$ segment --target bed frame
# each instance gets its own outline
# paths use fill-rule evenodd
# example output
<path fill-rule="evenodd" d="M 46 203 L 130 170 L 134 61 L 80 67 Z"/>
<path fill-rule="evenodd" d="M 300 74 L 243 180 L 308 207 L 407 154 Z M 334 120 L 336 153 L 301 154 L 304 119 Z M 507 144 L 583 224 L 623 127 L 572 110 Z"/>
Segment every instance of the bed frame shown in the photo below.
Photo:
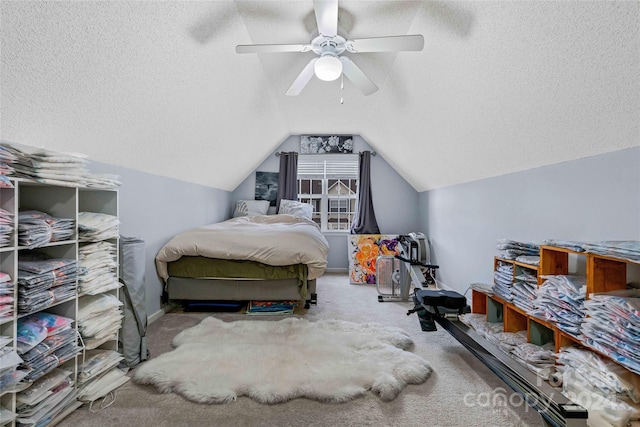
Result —
<path fill-rule="evenodd" d="M 222 279 L 169 277 L 167 281 L 167 299 L 174 301 L 203 301 L 210 300 L 228 301 L 261 300 L 305 300 L 305 308 L 309 309 L 311 304 L 317 305 L 316 280 L 308 280 L 307 300 L 301 297 L 297 279 L 283 279 L 279 280 L 257 279 Z"/>

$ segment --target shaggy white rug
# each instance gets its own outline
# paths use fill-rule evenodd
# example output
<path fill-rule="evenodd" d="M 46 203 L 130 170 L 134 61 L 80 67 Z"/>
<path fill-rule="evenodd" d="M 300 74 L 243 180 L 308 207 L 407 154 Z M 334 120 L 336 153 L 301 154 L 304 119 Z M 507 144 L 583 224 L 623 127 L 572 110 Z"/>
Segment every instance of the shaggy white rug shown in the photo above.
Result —
<path fill-rule="evenodd" d="M 401 329 L 373 323 L 360 324 L 337 320 L 311 322 L 296 317 L 278 321 L 260 320 L 225 322 L 209 316 L 198 325 L 180 332 L 171 343 L 176 349 L 148 361 L 136 368 L 133 378 L 138 383 L 155 385 L 163 393 L 177 392 L 190 400 L 202 403 L 224 403 L 233 401 L 243 394 L 261 403 L 277 403 L 303 397 L 329 402 L 344 402 L 362 395 L 369 389 L 384 400 L 393 400 L 407 384 L 418 384 L 424 382 L 432 371 L 430 365 L 422 358 L 406 350 L 414 344 L 409 336 Z"/>

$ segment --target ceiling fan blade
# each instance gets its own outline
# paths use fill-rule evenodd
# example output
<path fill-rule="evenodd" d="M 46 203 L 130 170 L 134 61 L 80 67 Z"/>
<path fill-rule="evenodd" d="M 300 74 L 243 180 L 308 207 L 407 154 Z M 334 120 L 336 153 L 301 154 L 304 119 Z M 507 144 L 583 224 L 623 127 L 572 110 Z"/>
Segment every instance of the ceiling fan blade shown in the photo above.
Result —
<path fill-rule="evenodd" d="M 348 40 L 345 45 L 348 51 L 353 53 L 372 52 L 410 51 L 421 51 L 424 46 L 424 37 L 419 34 L 416 35 L 394 36 Z"/>
<path fill-rule="evenodd" d="M 338 0 L 314 0 L 314 7 L 319 33 L 324 36 L 333 37 L 337 35 L 338 13 Z"/>
<path fill-rule="evenodd" d="M 360 68 L 348 58 L 344 56 L 339 57 L 343 64 L 343 73 L 355 86 L 359 88 L 364 95 L 368 95 L 372 94 L 378 90 L 378 88 L 372 80 L 368 78 Z"/>
<path fill-rule="evenodd" d="M 313 76 L 315 72 L 314 67 L 315 63 L 319 58 L 312 58 L 289 88 L 286 93 L 287 96 L 297 96 L 308 83 Z"/>
<path fill-rule="evenodd" d="M 254 45 L 236 45 L 236 52 L 240 54 L 249 53 L 269 53 L 292 52 L 306 52 L 311 50 L 311 45 L 307 44 L 258 44 Z"/>

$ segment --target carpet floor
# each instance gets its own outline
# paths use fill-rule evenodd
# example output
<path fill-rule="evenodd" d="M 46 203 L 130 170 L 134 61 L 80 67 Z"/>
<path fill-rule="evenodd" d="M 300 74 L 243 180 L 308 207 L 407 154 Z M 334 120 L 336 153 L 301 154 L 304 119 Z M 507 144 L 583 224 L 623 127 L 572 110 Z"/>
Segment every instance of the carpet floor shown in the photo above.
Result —
<path fill-rule="evenodd" d="M 415 343 L 413 352 L 427 360 L 434 371 L 424 384 L 407 386 L 394 401 L 385 402 L 371 394 L 346 403 L 329 404 L 307 399 L 299 399 L 275 405 L 260 404 L 244 396 L 229 404 L 199 404 L 191 402 L 176 394 L 161 394 L 154 386 L 143 386 L 130 381 L 117 391 L 115 403 L 95 413 L 86 405 L 75 411 L 58 425 L 63 427 L 122 426 L 150 427 L 179 426 L 401 426 L 543 426 L 542 420 L 535 410 L 529 407 L 486 367 L 445 331 L 440 328 L 435 332 L 421 332 L 418 317 L 405 315 L 412 306 L 410 302 L 378 302 L 375 285 L 349 285 L 347 274 L 326 274 L 318 280 L 318 305 L 306 310 L 298 308 L 293 316 L 301 316 L 311 321 L 322 319 L 340 319 L 355 322 L 377 322 L 401 328 L 410 334 Z M 226 321 L 260 319 L 282 320 L 283 316 L 248 316 L 243 313 L 186 313 L 177 310 L 167 313 L 148 327 L 148 345 L 152 357 L 171 351 L 171 339 L 182 330 L 197 325 L 205 316 L 213 316 Z"/>

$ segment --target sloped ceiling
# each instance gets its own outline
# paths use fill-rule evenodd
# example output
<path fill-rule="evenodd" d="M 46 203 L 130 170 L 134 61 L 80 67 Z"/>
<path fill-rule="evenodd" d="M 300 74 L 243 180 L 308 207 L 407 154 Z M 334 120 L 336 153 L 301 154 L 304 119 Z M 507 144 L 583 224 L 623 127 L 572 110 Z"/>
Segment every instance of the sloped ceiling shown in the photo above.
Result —
<path fill-rule="evenodd" d="M 348 81 L 322 82 L 314 78 L 297 98 L 283 95 L 314 53 L 235 54 L 236 44 L 271 43 L 307 43 L 316 31 L 312 0 L 291 1 L 67 2 L 1 1 L 1 138 L 22 144 L 87 154 L 91 159 L 231 191 L 291 134 L 361 134 L 418 192 L 640 145 L 640 7 L 638 2 L 502 1 L 495 2 L 401 1 L 340 1 L 339 30 L 347 39 L 423 33 L 426 45 L 422 52 L 351 54 L 351 58 L 381 89 L 365 97 Z"/>

